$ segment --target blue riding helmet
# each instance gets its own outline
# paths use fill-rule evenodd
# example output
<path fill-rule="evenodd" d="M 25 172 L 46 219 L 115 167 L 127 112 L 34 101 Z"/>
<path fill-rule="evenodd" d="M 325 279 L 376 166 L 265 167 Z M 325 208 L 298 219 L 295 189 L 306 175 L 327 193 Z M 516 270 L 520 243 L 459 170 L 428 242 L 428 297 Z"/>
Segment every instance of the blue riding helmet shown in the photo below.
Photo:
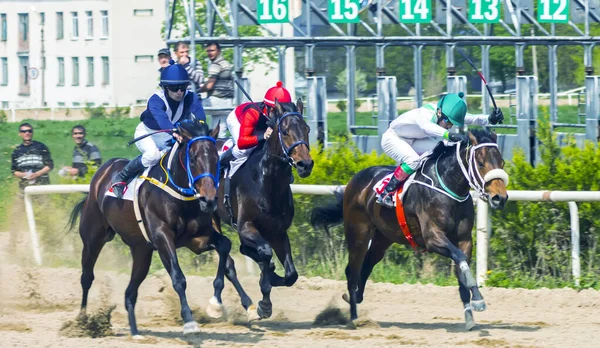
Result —
<path fill-rule="evenodd" d="M 189 84 L 189 76 L 187 72 L 183 66 L 175 63 L 172 59 L 170 62 L 171 65 L 167 66 L 161 73 L 160 80 L 160 85 L 163 86 L 176 85 Z"/>

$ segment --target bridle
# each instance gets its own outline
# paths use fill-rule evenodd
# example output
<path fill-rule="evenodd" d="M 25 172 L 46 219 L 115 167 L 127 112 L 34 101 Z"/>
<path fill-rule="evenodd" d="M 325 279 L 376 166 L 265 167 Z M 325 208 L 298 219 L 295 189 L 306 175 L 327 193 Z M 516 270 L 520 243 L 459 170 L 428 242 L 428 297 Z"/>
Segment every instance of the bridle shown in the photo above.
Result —
<path fill-rule="evenodd" d="M 488 172 L 482 177 L 478 169 L 476 169 L 477 165 L 475 158 L 475 151 L 484 147 L 493 147 L 498 148 L 498 144 L 489 142 L 491 143 L 483 143 L 468 147 L 465 154 L 467 165 L 467 169 L 460 157 L 460 145 L 457 146 L 456 155 L 461 169 L 470 186 L 475 190 L 484 201 L 488 201 L 489 195 L 484 188 L 487 183 L 496 179 L 501 179 L 507 187 L 509 183 L 509 176 L 503 169 L 499 168 L 493 169 Z"/>
<path fill-rule="evenodd" d="M 281 123 L 286 117 L 293 116 L 303 118 L 303 114 L 293 111 L 295 112 L 286 112 L 278 119 L 276 124 L 280 145 L 284 155 L 280 157 L 284 162 L 288 162 L 292 166 L 296 166 L 295 162 L 291 156 L 292 151 L 299 145 L 305 145 L 310 152 L 310 146 L 306 141 L 302 140 L 297 141 L 292 144 L 287 148 L 284 142 L 283 142 L 281 130 Z"/>
<path fill-rule="evenodd" d="M 186 173 L 188 177 L 188 182 L 189 188 L 181 187 L 175 184 L 174 180 L 170 180 L 173 186 L 183 194 L 189 196 L 194 196 L 198 193 L 194 185 L 199 180 L 205 177 L 208 177 L 212 179 L 217 189 L 219 185 L 219 176 L 213 174 L 209 172 L 202 173 L 196 176 L 193 176 L 190 165 L 190 148 L 193 143 L 199 141 L 209 141 L 216 145 L 216 139 L 210 136 L 199 136 L 191 139 L 186 143 L 185 158 L 185 167 Z M 217 159 L 217 168 L 216 173 L 220 173 L 220 159 Z M 171 174 L 169 167 L 167 170 L 170 177 L 174 177 Z"/>

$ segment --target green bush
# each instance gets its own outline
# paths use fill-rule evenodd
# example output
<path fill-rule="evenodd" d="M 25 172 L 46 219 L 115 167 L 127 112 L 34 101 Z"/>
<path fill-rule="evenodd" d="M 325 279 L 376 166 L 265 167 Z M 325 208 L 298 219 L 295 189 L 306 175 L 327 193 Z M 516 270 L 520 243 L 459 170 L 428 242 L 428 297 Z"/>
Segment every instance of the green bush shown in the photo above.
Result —
<path fill-rule="evenodd" d="M 347 104 L 346 100 L 340 100 L 336 103 L 336 107 L 341 111 L 339 112 L 345 112 L 347 108 Z"/>
<path fill-rule="evenodd" d="M 6 112 L 4 110 L 0 110 L 0 123 L 6 123 L 8 118 L 7 117 Z"/>

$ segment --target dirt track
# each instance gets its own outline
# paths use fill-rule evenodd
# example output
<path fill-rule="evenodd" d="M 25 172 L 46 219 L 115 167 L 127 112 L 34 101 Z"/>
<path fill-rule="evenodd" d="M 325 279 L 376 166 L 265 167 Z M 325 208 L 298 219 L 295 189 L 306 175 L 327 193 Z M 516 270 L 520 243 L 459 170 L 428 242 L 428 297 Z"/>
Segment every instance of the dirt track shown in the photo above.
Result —
<path fill-rule="evenodd" d="M 291 288 L 275 288 L 272 295 L 274 312 L 273 318 L 250 325 L 244 324 L 244 314 L 231 285 L 227 283 L 224 293 L 225 304 L 229 312 L 227 320 L 201 324 L 201 333 L 190 336 L 182 336 L 182 325 L 177 323 L 179 305 L 168 278 L 163 274 L 151 276 L 141 286 L 137 309 L 138 324 L 145 338 L 139 342 L 130 338 L 122 298 L 130 275 L 98 271 L 90 296 L 90 310 L 115 303 L 112 322 L 116 336 L 96 339 L 63 337 L 59 332 L 62 325 L 77 315 L 81 293 L 78 269 L 25 267 L 8 263 L 5 251 L 7 233 L 0 234 L 0 347 L 139 347 L 158 344 L 162 347 L 180 347 L 184 345 L 207 347 L 360 347 L 425 346 L 498 347 L 598 347 L 600 339 L 600 292 L 589 290 L 578 292 L 570 289 L 529 291 L 486 288 L 482 291 L 487 300 L 488 311 L 474 314 L 479 325 L 471 332 L 465 332 L 460 303 L 456 287 L 437 287 L 429 285 L 368 284 L 364 304 L 359 306 L 360 317 L 367 319 L 360 328 L 352 329 L 343 325 L 320 327 L 313 325 L 314 318 L 330 304 L 346 311 L 348 307 L 341 299 L 345 283 L 317 278 L 302 278 Z M 212 278 L 188 277 L 187 295 L 193 309 L 204 308 L 212 292 Z M 256 303 L 260 297 L 256 277 L 243 277 L 242 282 Z M 201 315 L 196 315 L 198 321 L 203 322 Z"/>

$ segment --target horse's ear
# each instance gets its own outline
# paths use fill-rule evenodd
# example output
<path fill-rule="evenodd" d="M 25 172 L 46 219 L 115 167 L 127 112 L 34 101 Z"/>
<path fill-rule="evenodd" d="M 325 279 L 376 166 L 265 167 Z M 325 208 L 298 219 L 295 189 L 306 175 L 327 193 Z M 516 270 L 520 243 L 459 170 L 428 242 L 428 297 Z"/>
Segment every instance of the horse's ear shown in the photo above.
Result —
<path fill-rule="evenodd" d="M 301 115 L 303 115 L 303 111 L 304 107 L 303 102 L 301 98 L 298 98 L 296 104 L 298 111 Z"/>
<path fill-rule="evenodd" d="M 217 124 L 213 130 L 209 134 L 211 138 L 217 139 L 218 133 L 219 135 L 220 125 L 220 119 Z"/>
<path fill-rule="evenodd" d="M 281 117 L 284 113 L 283 107 L 282 107 L 277 98 L 275 98 L 274 105 L 275 105 L 274 107 L 277 111 L 278 114 L 277 117 Z"/>
<path fill-rule="evenodd" d="M 472 133 L 473 132 L 468 131 L 467 133 L 468 139 L 469 137 L 470 142 L 472 145 L 476 145 L 478 144 L 478 140 L 477 139 Z"/>
<path fill-rule="evenodd" d="M 493 142 L 496 143 L 497 143 L 497 134 L 494 132 L 490 132 L 491 137 Z"/>

